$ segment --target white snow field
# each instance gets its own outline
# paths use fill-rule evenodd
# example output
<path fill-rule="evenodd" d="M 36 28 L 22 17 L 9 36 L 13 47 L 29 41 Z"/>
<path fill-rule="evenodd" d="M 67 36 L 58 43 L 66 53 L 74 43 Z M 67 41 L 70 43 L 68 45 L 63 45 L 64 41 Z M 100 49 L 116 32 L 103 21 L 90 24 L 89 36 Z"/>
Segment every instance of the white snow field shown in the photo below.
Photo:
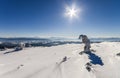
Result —
<path fill-rule="evenodd" d="M 90 67 L 91 70 L 89 72 L 86 68 L 87 65 L 85 64 L 91 61 L 89 58 L 88 54 L 84 53 L 81 55 L 80 56 L 79 52 L 83 51 L 84 44 L 68 44 L 56 46 L 48 47 L 39 47 L 25 48 L 24 50 L 13 52 L 9 52 L 13 50 L 11 49 L 6 50 L 8 51 L 0 51 L 0 78 L 120 78 L 120 56 L 115 55 L 118 53 L 120 53 L 120 42 L 104 42 L 100 43 L 94 43 L 90 46 L 97 52 L 92 52 L 96 55 L 100 57 L 103 63 L 103 65 L 96 64 L 92 64 Z M 66 59 L 63 57 L 67 57 Z M 62 59 L 64 58 L 64 60 Z M 7 52 L 9 53 L 6 53 Z"/>

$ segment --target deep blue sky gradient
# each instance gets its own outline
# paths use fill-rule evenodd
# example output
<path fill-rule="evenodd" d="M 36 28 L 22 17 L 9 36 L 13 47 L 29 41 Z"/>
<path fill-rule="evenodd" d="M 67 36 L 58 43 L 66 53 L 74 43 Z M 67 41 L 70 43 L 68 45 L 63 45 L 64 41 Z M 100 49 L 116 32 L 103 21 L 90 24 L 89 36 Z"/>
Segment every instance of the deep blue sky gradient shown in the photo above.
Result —
<path fill-rule="evenodd" d="M 91 37 L 108 36 L 115 36 L 120 37 L 120 0 L 0 0 L 0 37 L 34 37 L 49 36 L 53 36 L 76 37 L 80 34 L 86 34 Z M 81 15 L 79 18 L 81 19 L 73 19 L 70 22 L 68 17 L 64 17 L 65 9 L 65 5 L 67 5 L 71 6 L 73 4 L 71 3 L 76 3 L 77 6 L 82 9 Z"/>

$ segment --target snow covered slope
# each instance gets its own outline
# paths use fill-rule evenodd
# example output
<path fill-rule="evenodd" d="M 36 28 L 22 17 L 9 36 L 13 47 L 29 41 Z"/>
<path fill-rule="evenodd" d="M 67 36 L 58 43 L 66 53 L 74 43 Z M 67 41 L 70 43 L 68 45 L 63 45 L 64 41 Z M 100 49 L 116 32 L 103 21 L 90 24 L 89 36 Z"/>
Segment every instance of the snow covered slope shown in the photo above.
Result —
<path fill-rule="evenodd" d="M 103 65 L 90 63 L 92 61 L 95 61 L 89 58 L 94 57 L 89 55 L 85 53 L 84 52 L 81 56 L 79 53 L 84 50 L 83 49 L 84 45 L 82 44 L 69 44 L 56 46 L 50 47 L 41 47 L 25 48 L 25 49 L 20 51 L 12 52 L 12 49 L 5 51 L 1 51 L 0 54 L 0 78 L 120 78 L 120 56 L 115 55 L 118 53 L 120 53 L 120 42 L 104 42 L 102 43 L 93 43 L 92 45 L 92 49 L 93 49 L 97 52 L 91 52 L 95 55 L 99 58 L 100 58 L 103 63 Z M 86 67 L 88 66 L 90 68 L 90 72 Z M 86 65 L 88 63 L 92 64 L 90 66 Z M 7 52 L 9 53 L 6 53 Z"/>

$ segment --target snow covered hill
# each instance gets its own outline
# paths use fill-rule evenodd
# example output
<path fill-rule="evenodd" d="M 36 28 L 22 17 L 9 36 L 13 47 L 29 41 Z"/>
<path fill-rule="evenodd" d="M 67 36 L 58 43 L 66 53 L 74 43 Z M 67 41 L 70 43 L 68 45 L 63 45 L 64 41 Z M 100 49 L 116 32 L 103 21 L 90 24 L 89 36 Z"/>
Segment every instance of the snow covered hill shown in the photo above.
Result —
<path fill-rule="evenodd" d="M 24 50 L 13 52 L 12 53 L 13 49 L 9 49 L 6 51 L 0 51 L 0 78 L 120 78 L 120 56 L 115 54 L 120 53 L 120 42 L 103 42 L 101 43 L 93 43 L 92 45 L 92 49 L 94 49 L 90 52 L 93 54 L 83 53 L 81 56 L 79 53 L 84 50 L 83 49 L 84 45 L 82 44 L 68 44 L 56 46 L 48 47 L 39 47 L 25 48 Z M 103 63 L 102 65 L 98 63 L 95 63 L 93 62 L 97 60 L 93 60 L 98 58 L 102 63 Z M 6 53 L 7 52 L 9 53 Z"/>

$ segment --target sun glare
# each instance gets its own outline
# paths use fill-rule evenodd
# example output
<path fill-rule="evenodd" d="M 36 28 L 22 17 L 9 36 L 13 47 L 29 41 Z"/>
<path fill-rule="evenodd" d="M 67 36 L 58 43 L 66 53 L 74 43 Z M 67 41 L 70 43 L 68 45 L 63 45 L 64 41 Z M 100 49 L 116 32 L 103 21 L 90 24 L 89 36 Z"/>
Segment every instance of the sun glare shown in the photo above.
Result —
<path fill-rule="evenodd" d="M 75 4 L 74 6 L 70 7 L 67 6 L 66 9 L 65 16 L 66 16 L 72 19 L 73 18 L 79 18 L 80 9 L 76 8 Z"/>
<path fill-rule="evenodd" d="M 76 10 L 75 9 L 71 9 L 68 11 L 68 15 L 71 17 L 77 16 L 76 15 Z"/>

